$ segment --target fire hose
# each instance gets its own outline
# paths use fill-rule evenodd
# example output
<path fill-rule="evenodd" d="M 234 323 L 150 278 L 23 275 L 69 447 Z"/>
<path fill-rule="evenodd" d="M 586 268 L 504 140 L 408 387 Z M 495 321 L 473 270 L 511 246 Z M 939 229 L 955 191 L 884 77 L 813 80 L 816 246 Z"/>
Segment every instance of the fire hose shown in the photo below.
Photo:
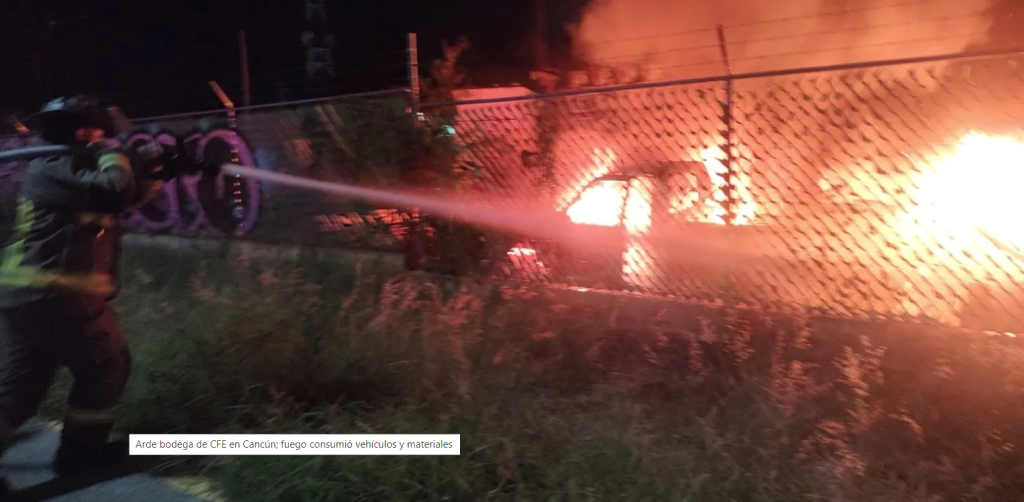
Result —
<path fill-rule="evenodd" d="M 149 178 L 167 181 L 176 177 L 183 172 L 193 175 L 202 169 L 201 162 L 190 162 L 185 148 L 181 145 L 160 145 L 161 153 L 147 152 L 145 143 L 136 143 L 134 148 L 127 149 L 124 153 L 128 156 L 135 171 Z M 72 149 L 63 145 L 51 145 L 0 152 L 0 164 L 29 160 L 46 156 L 65 155 L 71 153 Z M 112 133 L 124 138 L 130 131 L 130 121 L 118 107 L 112 106 L 104 109 L 112 126 Z"/>
<path fill-rule="evenodd" d="M 67 153 L 70 149 L 66 146 L 58 145 L 53 146 L 47 146 L 26 148 L 2 152 L 0 152 L 0 164 L 6 163 L 23 161 L 45 156 Z"/>
<path fill-rule="evenodd" d="M 385 202 L 423 208 L 462 219 L 474 220 L 475 223 L 493 224 L 496 219 L 505 220 L 501 226 L 513 227 L 517 230 L 532 233 L 538 231 L 535 218 L 509 218 L 509 213 L 502 211 L 491 211 L 468 207 L 455 201 L 444 201 L 411 194 L 402 194 L 387 190 L 379 190 L 310 180 L 278 173 L 271 173 L 250 167 L 233 164 L 224 164 L 221 168 L 223 173 L 237 176 L 250 177 L 266 182 L 278 183 L 306 190 L 325 192 L 346 197 L 361 199 L 373 202 Z M 27 160 L 44 156 L 67 153 L 70 149 L 65 146 L 43 146 L 0 152 L 0 164 Z M 154 164 L 166 164 L 164 171 L 153 175 L 161 179 L 169 179 L 178 175 L 182 170 L 191 171 L 185 168 L 186 161 L 178 148 L 171 148 L 166 151 Z M 1015 259 L 1024 262 L 1024 253 L 981 228 L 976 228 L 978 232 L 1000 250 Z"/>
<path fill-rule="evenodd" d="M 167 181 L 176 177 L 183 173 L 194 174 L 202 169 L 202 165 L 190 165 L 183 148 L 175 146 L 161 145 L 162 151 L 159 155 L 144 154 L 141 149 L 142 145 L 126 152 L 135 171 L 144 173 L 149 178 Z M 33 147 L 0 152 L 0 164 L 30 160 L 41 157 L 68 154 L 72 151 L 69 147 L 61 145 Z"/>

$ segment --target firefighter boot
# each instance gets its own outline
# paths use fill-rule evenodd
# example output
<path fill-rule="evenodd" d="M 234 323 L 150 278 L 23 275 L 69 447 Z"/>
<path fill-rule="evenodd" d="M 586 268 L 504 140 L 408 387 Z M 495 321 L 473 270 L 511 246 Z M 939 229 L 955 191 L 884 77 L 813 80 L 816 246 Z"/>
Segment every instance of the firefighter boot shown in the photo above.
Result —
<path fill-rule="evenodd" d="M 3 425 L 0 425 L 0 457 L 5 453 L 8 447 L 15 441 L 16 435 L 15 430 Z M 6 500 L 9 498 L 11 490 L 5 478 L 0 477 L 0 501 Z"/>
<path fill-rule="evenodd" d="M 62 443 L 56 455 L 54 469 L 58 476 L 73 475 L 92 470 L 115 466 L 127 461 L 130 443 L 126 440 L 120 440 L 97 445 L 79 444 L 70 443 L 66 441 Z"/>
<path fill-rule="evenodd" d="M 122 441 L 108 442 L 109 437 L 113 422 L 102 420 L 91 423 L 84 423 L 77 420 L 70 420 L 75 417 L 69 413 L 62 432 L 61 443 L 55 458 L 54 469 L 59 476 L 76 474 L 88 470 L 109 467 L 120 463 L 128 457 L 129 445 L 127 440 Z"/>

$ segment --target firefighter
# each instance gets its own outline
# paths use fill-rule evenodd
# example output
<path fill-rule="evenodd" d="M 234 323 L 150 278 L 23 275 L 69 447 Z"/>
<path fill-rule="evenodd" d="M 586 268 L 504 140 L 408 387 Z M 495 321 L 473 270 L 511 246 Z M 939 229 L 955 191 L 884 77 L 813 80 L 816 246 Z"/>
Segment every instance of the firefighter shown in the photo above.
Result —
<path fill-rule="evenodd" d="M 80 96 L 53 100 L 26 123 L 48 143 L 67 146 L 67 152 L 30 161 L 20 189 L 15 230 L 0 263 L 0 335 L 0 454 L 12 443 L 16 429 L 37 413 L 58 367 L 68 367 L 73 377 L 59 448 L 53 463 L 58 475 L 74 474 L 91 468 L 117 464 L 127 458 L 127 441 L 110 442 L 109 437 L 118 403 L 130 374 L 130 353 L 111 303 L 119 288 L 120 233 L 118 215 L 153 198 L 160 190 L 160 181 L 135 172 L 128 156 L 112 138 L 118 133 L 112 114 L 93 97 Z M 152 171 L 163 157 L 148 147 L 132 153 L 131 159 L 142 159 Z"/>

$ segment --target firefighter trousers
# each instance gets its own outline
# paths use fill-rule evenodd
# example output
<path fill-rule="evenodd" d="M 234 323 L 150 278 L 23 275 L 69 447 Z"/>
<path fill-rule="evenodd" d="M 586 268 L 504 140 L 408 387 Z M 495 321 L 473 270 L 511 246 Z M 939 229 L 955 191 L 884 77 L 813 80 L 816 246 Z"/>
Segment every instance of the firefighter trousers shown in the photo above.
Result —
<path fill-rule="evenodd" d="M 68 367 L 73 378 L 61 439 L 61 451 L 88 451 L 107 442 L 115 417 L 115 410 L 127 383 L 130 372 L 130 353 L 112 306 L 102 299 L 63 296 L 39 301 L 2 312 L 3 325 L 0 329 L 0 444 L 0 454 L 10 444 L 16 430 L 37 413 L 59 368 Z"/>

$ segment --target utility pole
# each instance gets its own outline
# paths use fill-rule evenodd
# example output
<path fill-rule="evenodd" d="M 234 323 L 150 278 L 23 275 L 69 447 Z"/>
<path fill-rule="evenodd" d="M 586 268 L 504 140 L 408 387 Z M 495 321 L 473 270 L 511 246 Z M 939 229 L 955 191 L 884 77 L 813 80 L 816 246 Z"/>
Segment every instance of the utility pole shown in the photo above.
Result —
<path fill-rule="evenodd" d="M 548 69 L 549 62 L 548 59 L 548 42 L 547 35 L 548 29 L 546 0 L 535 0 L 535 19 L 536 23 L 535 30 L 535 62 L 536 70 L 541 71 Z"/>
<path fill-rule="evenodd" d="M 419 73 L 417 33 L 409 33 L 407 40 L 408 70 L 409 76 L 410 99 L 408 112 L 412 118 L 414 127 L 419 126 L 420 98 L 420 82 Z"/>
<path fill-rule="evenodd" d="M 541 100 L 537 121 L 538 129 L 538 144 L 537 155 L 529 166 L 540 172 L 539 190 L 552 205 L 557 204 L 557 194 L 553 151 L 559 127 L 557 118 L 560 104 L 555 100 Z M 548 37 L 547 0 L 535 0 L 535 68 L 530 74 L 530 78 L 540 84 L 545 93 L 556 91 L 561 76 L 550 67 Z"/>
<path fill-rule="evenodd" d="M 530 78 L 541 85 L 545 92 L 551 92 L 555 90 L 561 77 L 550 68 L 547 14 L 547 0 L 535 0 L 535 21 L 534 52 L 534 69 L 530 73 Z"/>
<path fill-rule="evenodd" d="M 333 51 L 335 43 L 328 17 L 328 10 L 326 0 L 305 0 L 305 27 L 301 38 L 306 50 L 307 86 L 312 88 L 318 94 L 327 88 L 320 89 L 318 83 L 326 84 L 333 80 L 335 76 L 334 56 Z"/>
<path fill-rule="evenodd" d="M 247 43 L 245 30 L 240 30 L 238 34 L 239 43 L 241 75 L 243 91 L 243 106 L 247 107 L 251 106 L 250 77 Z"/>

